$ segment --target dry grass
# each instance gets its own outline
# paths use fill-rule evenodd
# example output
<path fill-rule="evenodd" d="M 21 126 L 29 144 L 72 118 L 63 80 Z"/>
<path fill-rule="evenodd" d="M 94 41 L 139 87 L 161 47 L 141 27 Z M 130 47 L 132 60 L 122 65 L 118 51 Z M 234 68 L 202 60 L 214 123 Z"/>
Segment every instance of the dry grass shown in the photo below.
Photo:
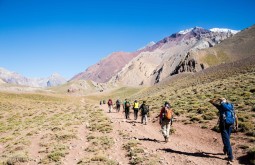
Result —
<path fill-rule="evenodd" d="M 194 124 L 199 125 L 204 129 L 208 129 L 219 130 L 215 127 L 214 129 L 215 124 L 218 119 L 218 110 L 208 102 L 211 98 L 224 97 L 233 103 L 239 120 L 239 132 L 241 132 L 238 137 L 233 137 L 237 139 L 240 136 L 244 137 L 244 143 L 251 146 L 254 146 L 255 128 L 255 113 L 254 109 L 255 101 L 255 67 L 243 67 L 239 68 L 238 64 L 234 64 L 229 68 L 227 67 L 222 70 L 217 71 L 213 67 L 211 70 L 204 73 L 199 73 L 195 75 L 188 75 L 181 77 L 174 78 L 171 80 L 147 89 L 140 93 L 130 96 L 131 100 L 136 99 L 141 99 L 146 100 L 150 107 L 151 116 L 154 117 L 159 114 L 161 107 L 165 101 L 170 101 L 176 115 L 186 119 L 182 120 L 184 124 Z"/>
<path fill-rule="evenodd" d="M 107 133 L 111 132 L 112 128 L 111 124 L 108 118 L 105 117 L 102 111 L 98 107 L 80 102 L 81 98 L 77 97 L 73 98 L 66 96 L 60 96 L 37 94 L 24 94 L 0 93 L 0 145 L 3 149 L 0 155 L 0 164 L 14 164 L 28 162 L 34 162 L 43 164 L 60 163 L 69 152 L 69 146 L 71 141 L 77 139 L 78 127 L 88 120 L 90 126 L 88 129 L 94 132 Z M 109 148 L 113 141 L 106 136 L 100 136 L 93 144 L 103 145 L 105 148 Z M 38 147 L 35 151 L 31 150 L 31 145 L 37 145 Z M 41 159 L 33 159 L 35 158 L 33 154 L 35 154 Z M 97 153 L 92 153 L 90 157 L 94 157 Z"/>
<path fill-rule="evenodd" d="M 146 151 L 138 140 L 133 139 L 131 140 L 130 140 L 126 143 L 123 146 L 123 147 L 126 151 L 129 158 L 129 163 L 133 165 L 140 164 L 144 164 L 145 161 L 147 163 L 145 164 L 157 165 L 155 164 L 160 164 L 159 158 L 158 156 L 154 154 L 148 153 L 148 151 Z"/>

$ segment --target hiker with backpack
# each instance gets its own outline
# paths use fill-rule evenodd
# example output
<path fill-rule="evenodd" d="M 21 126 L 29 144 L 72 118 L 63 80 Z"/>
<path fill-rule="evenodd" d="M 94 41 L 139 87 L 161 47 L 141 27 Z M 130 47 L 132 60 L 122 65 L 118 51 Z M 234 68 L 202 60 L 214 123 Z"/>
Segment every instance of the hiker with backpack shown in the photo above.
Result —
<path fill-rule="evenodd" d="M 164 106 L 161 109 L 160 116 L 159 114 L 160 119 L 159 123 L 160 123 L 162 131 L 163 137 L 164 135 L 165 142 L 168 142 L 170 133 L 170 128 L 172 124 L 173 118 L 173 111 L 170 104 L 168 103 L 170 102 L 165 102 Z"/>
<path fill-rule="evenodd" d="M 120 110 L 121 102 L 118 98 L 116 101 L 116 111 L 119 112 Z"/>
<path fill-rule="evenodd" d="M 147 117 L 148 119 L 149 107 L 150 106 L 146 105 L 146 101 L 143 101 L 142 105 L 140 106 L 139 110 L 141 110 L 141 116 L 142 116 L 141 120 L 141 124 L 145 124 L 146 125 L 148 120 Z"/>
<path fill-rule="evenodd" d="M 111 99 L 109 99 L 107 105 L 108 103 L 109 110 L 109 112 L 110 114 L 113 106 L 113 103 Z"/>
<path fill-rule="evenodd" d="M 135 100 L 134 103 L 133 107 L 134 113 L 134 120 L 137 120 L 138 112 L 139 108 L 139 104 L 137 100 Z"/>
<path fill-rule="evenodd" d="M 212 104 L 219 110 L 219 118 L 218 122 L 221 134 L 222 140 L 224 145 L 223 150 L 224 154 L 227 154 L 228 158 L 228 163 L 231 165 L 234 159 L 232 151 L 232 149 L 230 141 L 230 137 L 233 125 L 235 130 L 237 130 L 238 126 L 237 114 L 236 116 L 234 109 L 233 104 L 229 103 L 225 98 L 221 98 L 219 99 L 213 99 L 209 101 Z"/>
<path fill-rule="evenodd" d="M 123 107 L 125 114 L 125 118 L 127 119 L 131 119 L 129 118 L 130 108 L 130 103 L 126 98 L 123 105 Z"/>

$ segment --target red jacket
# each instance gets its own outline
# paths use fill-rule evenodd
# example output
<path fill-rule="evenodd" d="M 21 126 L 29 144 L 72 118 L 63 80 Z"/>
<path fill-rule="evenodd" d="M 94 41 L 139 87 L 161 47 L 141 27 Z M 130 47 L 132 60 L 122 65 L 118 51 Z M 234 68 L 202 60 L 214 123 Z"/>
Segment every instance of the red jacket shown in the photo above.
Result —
<path fill-rule="evenodd" d="M 112 105 L 112 101 L 113 100 L 109 99 L 108 104 L 108 106 L 111 106 Z"/>

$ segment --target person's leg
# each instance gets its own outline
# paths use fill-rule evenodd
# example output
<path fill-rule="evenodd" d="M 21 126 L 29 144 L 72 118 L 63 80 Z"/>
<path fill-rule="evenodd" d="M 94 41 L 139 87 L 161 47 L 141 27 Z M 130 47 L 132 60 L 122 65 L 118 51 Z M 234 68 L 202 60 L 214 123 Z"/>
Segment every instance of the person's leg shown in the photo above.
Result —
<path fill-rule="evenodd" d="M 128 113 L 126 108 L 125 111 L 125 118 L 128 119 Z"/>
<path fill-rule="evenodd" d="M 166 137 L 166 124 L 163 120 L 161 126 L 163 136 L 166 142 L 167 135 Z"/>
<path fill-rule="evenodd" d="M 169 121 L 166 125 L 166 141 L 168 141 L 170 133 L 170 125 Z"/>
<path fill-rule="evenodd" d="M 225 127 L 225 129 L 223 128 L 221 129 L 221 133 L 224 146 L 224 151 L 226 151 L 229 160 L 233 160 L 232 148 L 231 146 L 229 133 L 231 128 L 228 126 L 229 127 Z"/>
<path fill-rule="evenodd" d="M 145 114 L 145 126 L 147 123 L 147 114 Z"/>
<path fill-rule="evenodd" d="M 127 117 L 129 120 L 130 116 L 129 118 L 130 112 L 129 107 L 127 110 Z"/>

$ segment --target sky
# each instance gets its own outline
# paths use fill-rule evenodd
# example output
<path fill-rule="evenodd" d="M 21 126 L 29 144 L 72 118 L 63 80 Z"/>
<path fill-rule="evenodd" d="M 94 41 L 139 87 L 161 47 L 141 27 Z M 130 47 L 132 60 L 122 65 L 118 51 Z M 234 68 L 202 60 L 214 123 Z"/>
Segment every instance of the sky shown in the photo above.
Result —
<path fill-rule="evenodd" d="M 229 28 L 235 30 L 241 30 L 247 28 L 255 23 L 255 0 L 147 0 L 41 0 L 0 0 L 0 67 L 19 73 L 27 77 L 48 77 L 53 73 L 58 73 L 67 79 L 71 78 L 112 53 L 118 51 L 132 52 L 144 46 L 148 43 L 152 41 L 156 42 L 170 35 L 179 31 L 197 26 L 208 29 L 217 27 L 220 28 Z"/>

